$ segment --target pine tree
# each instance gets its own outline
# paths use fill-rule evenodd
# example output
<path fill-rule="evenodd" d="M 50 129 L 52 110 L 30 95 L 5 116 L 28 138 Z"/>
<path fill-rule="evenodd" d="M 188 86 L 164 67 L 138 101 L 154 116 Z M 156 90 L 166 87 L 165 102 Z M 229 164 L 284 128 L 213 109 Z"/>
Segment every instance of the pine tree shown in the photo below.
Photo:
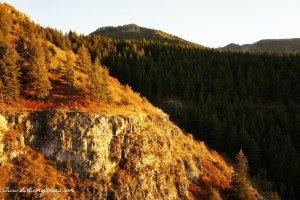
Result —
<path fill-rule="evenodd" d="M 94 63 L 92 67 L 89 71 L 90 82 L 89 93 L 89 97 L 94 100 L 104 100 L 108 98 L 108 88 L 107 83 L 108 71 L 101 66 L 98 58 L 96 58 Z"/>
<path fill-rule="evenodd" d="M 75 76 L 75 71 L 74 66 L 75 68 L 75 62 L 73 58 L 72 53 L 71 51 L 70 51 L 66 53 L 66 59 L 64 63 L 63 73 L 62 77 L 69 85 L 74 86 Z"/>
<path fill-rule="evenodd" d="M 281 198 L 279 196 L 277 192 L 271 192 L 269 196 L 269 200 L 280 200 Z"/>
<path fill-rule="evenodd" d="M 219 190 L 214 189 L 216 188 L 211 188 L 210 191 L 210 195 L 209 199 L 212 200 L 222 200 L 222 199 L 218 191 Z"/>
<path fill-rule="evenodd" d="M 33 97 L 34 97 L 39 100 L 41 100 L 45 98 L 49 95 L 49 90 L 53 89 L 52 88 L 51 83 L 48 78 L 48 72 L 45 61 L 45 53 L 41 43 L 39 41 L 35 41 L 32 43 L 31 50 L 31 62 L 30 77 L 32 80 L 31 84 L 33 92 Z"/>
<path fill-rule="evenodd" d="M 235 196 L 237 199 L 246 200 L 252 200 L 256 199 L 254 195 L 251 191 L 251 187 L 250 183 L 247 178 L 248 174 L 248 163 L 247 159 L 242 150 L 240 150 L 236 156 L 236 160 L 235 171 L 233 175 L 233 177 L 232 184 Z"/>
<path fill-rule="evenodd" d="M 92 63 L 88 49 L 83 45 L 78 49 L 77 54 L 78 55 L 77 64 L 78 68 L 83 72 L 88 72 L 92 66 Z"/>
<path fill-rule="evenodd" d="M 4 101 L 9 103 L 13 101 L 18 100 L 20 95 L 20 82 L 19 84 L 20 69 L 17 63 L 17 61 L 19 57 L 15 49 L 8 44 L 2 59 L 0 63 L 0 71 L 2 75 L 2 77 L 0 77 L 1 80 L 2 78 L 2 83 L 1 94 Z"/>
<path fill-rule="evenodd" d="M 10 30 L 10 26 L 12 22 L 8 12 L 4 9 L 1 6 L 0 11 L 0 37 L 8 34 Z"/>
<path fill-rule="evenodd" d="M 222 147 L 223 139 L 223 125 L 221 121 L 220 121 L 218 116 L 217 113 L 215 113 L 211 116 L 211 120 L 212 130 L 210 140 L 211 143 L 215 148 L 220 149 Z"/>
<path fill-rule="evenodd" d="M 247 153 L 250 163 L 251 165 L 252 163 L 252 172 L 257 172 L 258 169 L 260 165 L 260 158 L 261 154 L 259 145 L 258 144 L 253 137 L 252 139 L 251 137 L 250 143 L 248 149 L 248 155 Z"/>
<path fill-rule="evenodd" d="M 231 154 L 229 155 L 234 155 L 237 149 L 237 145 L 238 137 L 237 131 L 235 127 L 232 127 L 226 138 L 226 145 L 227 151 Z"/>

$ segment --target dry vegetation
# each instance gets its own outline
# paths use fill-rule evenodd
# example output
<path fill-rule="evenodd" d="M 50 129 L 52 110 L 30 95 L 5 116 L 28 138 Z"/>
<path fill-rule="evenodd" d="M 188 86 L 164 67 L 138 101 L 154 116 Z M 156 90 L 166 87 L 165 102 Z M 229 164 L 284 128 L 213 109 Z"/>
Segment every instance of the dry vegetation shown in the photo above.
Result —
<path fill-rule="evenodd" d="M 5 193 L 0 192 L 0 199 L 54 199 L 64 200 L 65 199 L 85 199 L 88 197 L 93 198 L 93 193 L 88 189 L 97 189 L 97 185 L 94 181 L 86 180 L 76 172 L 68 173 L 65 167 L 63 165 L 61 171 L 55 162 L 48 159 L 40 152 L 27 146 L 16 148 L 16 146 L 11 144 L 15 144 L 20 142 L 20 131 L 9 131 L 5 133 L 5 138 L 8 142 L 6 147 L 9 152 L 15 151 L 22 152 L 20 155 L 0 165 L 0 191 L 7 190 L 7 189 L 19 191 L 24 188 L 25 190 L 30 189 L 51 189 L 52 192 L 19 192 L 15 193 L 3 192 Z M 61 191 L 59 192 L 53 192 L 54 191 Z"/>
<path fill-rule="evenodd" d="M 103 186 L 108 181 L 100 180 L 85 179 L 75 172 L 69 172 L 68 169 L 73 166 L 59 166 L 53 161 L 48 160 L 42 153 L 29 147 L 17 149 L 12 144 L 9 151 L 14 150 L 23 151 L 23 154 L 6 163 L 0 167 L 0 172 L 6 176 L 0 176 L 0 189 L 8 187 L 15 188 L 31 187 L 38 188 L 74 189 L 76 192 L 68 193 L 68 198 L 65 193 L 44 193 L 44 199 L 53 199 L 55 194 L 58 199 L 84 199 L 93 197 L 93 192 L 108 186 Z M 177 169 L 183 166 L 181 160 L 187 160 L 194 167 L 199 167 L 197 160 L 201 162 L 203 173 L 200 177 L 199 182 L 187 182 L 190 193 L 194 195 L 195 199 L 205 199 L 209 197 L 213 199 L 219 199 L 220 193 L 224 195 L 224 191 L 230 190 L 230 181 L 233 168 L 227 165 L 223 158 L 217 152 L 209 150 L 204 143 L 195 141 L 191 135 L 188 136 L 175 133 L 176 142 L 174 151 L 177 152 L 172 159 L 174 161 L 173 167 L 161 166 L 159 172 L 166 175 L 171 182 L 183 182 L 178 179 Z M 174 124 L 170 123 L 165 127 L 162 122 L 161 114 L 165 115 L 158 109 L 153 107 L 147 102 L 131 91 L 129 87 L 114 87 L 116 98 L 122 99 L 122 95 L 129 94 L 129 100 L 132 100 L 126 105 L 101 103 L 108 106 L 99 107 L 100 103 L 91 103 L 84 107 L 79 107 L 81 111 L 89 112 L 91 111 L 105 113 L 109 115 L 124 115 L 144 112 L 148 116 L 143 125 L 145 129 L 138 138 L 134 138 L 140 141 L 131 150 L 138 151 L 142 148 L 145 137 L 150 142 L 157 142 L 157 144 L 152 144 L 148 153 L 158 158 L 163 160 L 165 156 L 161 149 L 165 145 L 166 130 L 171 129 L 178 129 Z M 149 168 L 141 169 L 133 169 L 131 165 L 125 166 L 115 174 L 112 180 L 116 187 L 119 185 L 135 185 L 139 183 L 136 177 L 139 177 L 140 170 L 157 171 L 157 169 L 152 169 L 150 164 Z M 8 144 L 20 143 L 20 136 L 23 134 L 19 131 L 8 131 L 5 135 L 5 139 Z M 26 198 L 35 198 L 33 193 L 19 193 L 5 198 Z M 53 107 L 64 112 L 71 107 L 61 107 Z M 114 78 L 110 81 L 116 81 L 114 84 L 120 84 Z M 98 184 L 102 184 L 101 188 Z M 129 160 L 133 158 L 128 157 Z"/>
<path fill-rule="evenodd" d="M 147 119 L 143 121 L 145 130 L 141 135 L 156 143 L 148 153 L 154 155 L 155 157 L 163 160 L 165 155 L 159 148 L 164 146 L 167 129 L 179 130 L 173 123 L 162 123 L 167 117 L 160 109 L 156 108 L 149 103 L 147 99 L 132 91 L 131 87 L 121 85 L 117 79 L 108 76 L 107 82 L 108 88 L 108 94 L 105 99 L 97 101 L 90 100 L 82 90 L 88 86 L 89 82 L 87 73 L 80 69 L 75 67 L 74 76 L 74 85 L 68 84 L 62 77 L 67 52 L 60 49 L 51 43 L 47 42 L 47 50 L 46 55 L 48 75 L 52 88 L 48 97 L 43 101 L 36 101 L 25 96 L 30 96 L 31 90 L 23 91 L 24 95 L 18 100 L 9 104 L 0 102 L 0 114 L 9 114 L 27 111 L 48 110 L 56 110 L 62 113 L 72 111 L 102 114 L 110 116 L 119 115 L 125 116 L 142 117 Z M 98 190 L 102 180 L 88 180 L 74 172 L 67 172 L 71 166 L 59 166 L 53 161 L 48 160 L 41 152 L 22 144 L 21 138 L 22 132 L 12 130 L 5 133 L 5 137 L 6 151 L 20 153 L 8 162 L 0 166 L 0 190 L 5 188 L 18 189 L 25 187 L 42 188 L 71 189 L 75 189 L 75 193 L 69 193 L 67 198 L 65 193 L 46 193 L 43 195 L 44 199 L 77 199 L 92 198 L 93 191 Z M 174 146 L 177 154 L 174 155 L 172 167 L 168 166 L 162 166 L 159 173 L 164 173 L 168 178 L 174 182 L 183 182 L 188 184 L 189 191 L 193 194 L 196 199 L 203 199 L 209 197 L 212 199 L 221 199 L 219 192 L 230 189 L 230 181 L 233 170 L 217 152 L 209 150 L 203 142 L 194 141 L 193 137 L 177 133 Z M 179 180 L 186 175 L 179 177 L 176 170 L 184 165 L 183 158 L 191 164 L 190 168 L 202 168 L 202 173 L 197 183 Z M 124 169 L 118 171 L 113 178 L 116 186 L 129 184 L 129 186 L 138 184 L 132 166 L 124 166 Z M 37 199 L 39 194 L 29 193 L 19 193 L 15 194 L 6 194 L 6 199 Z M 142 142 L 131 149 L 141 148 Z M 71 53 L 72 59 L 76 60 L 76 55 Z M 148 169 L 139 169 L 142 170 L 152 170 L 150 164 Z M 14 30 L 18 30 L 17 26 Z M 171 127 L 163 127 L 166 125 Z"/>
<path fill-rule="evenodd" d="M 0 112 L 5 113 L 12 113 L 24 111 L 31 111 L 38 110 L 53 109 L 69 111 L 88 112 L 101 114 L 116 115 L 126 115 L 135 114 L 141 112 L 151 114 L 162 114 L 161 110 L 152 106 L 146 98 L 141 98 L 138 93 L 133 92 L 129 86 L 124 86 L 119 83 L 117 79 L 110 77 L 109 80 L 109 87 L 110 95 L 109 100 L 105 101 L 99 101 L 97 102 L 83 99 L 79 96 L 64 96 L 68 100 L 63 102 L 57 99 L 61 99 L 57 93 L 53 93 L 51 94 L 53 98 L 42 102 L 31 100 L 26 99 L 22 99 L 12 104 L 0 103 Z M 62 88 L 61 93 L 68 94 L 68 88 Z"/>

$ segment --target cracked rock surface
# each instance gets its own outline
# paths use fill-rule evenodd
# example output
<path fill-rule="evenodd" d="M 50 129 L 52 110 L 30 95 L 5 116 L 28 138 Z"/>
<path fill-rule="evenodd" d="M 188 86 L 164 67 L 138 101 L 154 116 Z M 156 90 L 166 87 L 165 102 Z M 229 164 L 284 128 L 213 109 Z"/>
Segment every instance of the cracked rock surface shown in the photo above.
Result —
<path fill-rule="evenodd" d="M 29 146 L 44 154 L 46 158 L 55 162 L 58 166 L 62 166 L 66 163 L 71 163 L 71 171 L 76 171 L 88 180 L 96 177 L 100 180 L 99 189 L 95 192 L 95 196 L 105 199 L 195 199 L 190 189 L 191 184 L 202 185 L 204 177 L 218 187 L 225 187 L 220 183 L 214 182 L 213 177 L 217 173 L 219 180 L 227 182 L 230 178 L 232 169 L 214 157 L 202 142 L 197 142 L 191 137 L 186 135 L 176 126 L 170 122 L 167 115 L 155 116 L 138 115 L 132 116 L 113 116 L 75 112 L 62 112 L 46 110 L 46 111 L 25 112 L 4 116 L 0 115 L 0 162 L 5 162 L 5 151 L 3 141 L 3 133 L 9 129 L 22 131 L 21 138 L 23 145 Z"/>

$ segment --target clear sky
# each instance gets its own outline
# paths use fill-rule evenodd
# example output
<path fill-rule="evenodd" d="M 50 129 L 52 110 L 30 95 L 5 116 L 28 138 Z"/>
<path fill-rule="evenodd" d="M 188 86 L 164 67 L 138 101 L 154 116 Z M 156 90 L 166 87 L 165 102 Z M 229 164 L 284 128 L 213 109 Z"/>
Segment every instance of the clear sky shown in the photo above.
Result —
<path fill-rule="evenodd" d="M 210 47 L 218 47 L 223 46 L 232 42 L 240 44 L 251 43 L 261 39 L 272 38 L 300 38 L 300 0 L 146 0 L 42 0 L 0 0 L 2 2 L 7 2 L 26 14 L 34 21 L 43 26 L 50 26 L 61 30 L 65 32 L 73 30 L 79 33 L 88 34 L 100 27 L 105 26 L 114 26 L 134 23 L 142 26 L 161 30 L 193 42 L 201 44 Z"/>

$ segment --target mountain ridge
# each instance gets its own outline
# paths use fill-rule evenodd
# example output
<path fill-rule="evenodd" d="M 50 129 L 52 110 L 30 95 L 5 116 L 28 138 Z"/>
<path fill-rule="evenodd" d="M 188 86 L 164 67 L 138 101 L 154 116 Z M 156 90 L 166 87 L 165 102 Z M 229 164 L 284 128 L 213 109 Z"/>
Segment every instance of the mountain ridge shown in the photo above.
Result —
<path fill-rule="evenodd" d="M 132 23 L 130 24 L 123 25 L 117 26 L 107 26 L 98 28 L 98 29 L 90 34 L 91 35 L 96 34 L 112 38 L 113 39 L 118 39 L 122 40 L 129 39 L 136 39 L 141 40 L 143 39 L 157 41 L 162 43 L 166 42 L 172 44 L 184 45 L 188 45 L 201 48 L 204 48 L 204 46 L 185 40 L 181 38 L 165 32 L 158 30 L 140 26 L 136 24 Z"/>
<path fill-rule="evenodd" d="M 168 33 L 158 30 L 140 26 L 136 24 L 132 23 L 128 24 L 116 26 L 108 26 L 100 27 L 90 34 L 91 35 L 95 34 L 111 38 L 121 40 L 130 39 L 143 40 L 141 39 L 151 40 L 163 43 L 166 42 L 172 44 L 186 45 L 195 47 L 204 48 L 209 48 L 202 45 L 194 43 Z M 226 51 L 235 51 L 242 52 L 257 53 L 272 52 L 278 54 L 290 53 L 295 54 L 300 54 L 300 38 L 287 38 L 283 39 L 262 39 L 258 41 L 253 43 L 240 45 L 235 43 L 231 43 L 223 47 L 217 48 L 217 50 Z"/>
<path fill-rule="evenodd" d="M 247 44 L 239 45 L 240 44 L 231 43 L 221 48 L 220 49 L 220 50 L 225 51 L 236 51 L 247 52 L 256 53 L 273 52 L 279 54 L 289 53 L 296 54 L 300 54 L 300 38 L 288 38 L 284 39 L 263 39 L 251 44 Z"/>
<path fill-rule="evenodd" d="M 88 50 L 84 45 L 64 41 L 65 36 L 54 30 L 41 27 L 26 19 L 21 21 L 18 16 L 9 14 L 16 11 L 12 7 L 0 4 L 1 27 L 0 42 L 1 73 L 0 131 L 0 194 L 2 199 L 147 199 L 207 199 L 211 197 L 228 198 L 233 194 L 231 183 L 234 170 L 220 154 L 207 148 L 204 142 L 197 141 L 170 121 L 168 115 L 149 103 L 147 99 L 132 91 L 128 85 L 121 85 L 118 80 L 109 76 L 108 71 L 96 58 L 92 60 Z M 71 189 L 69 193 L 36 192 L 24 192 L 4 193 L 8 190 L 20 191 L 24 187 L 40 190 L 53 189 L 65 191 Z M 256 200 L 262 197 L 249 184 L 252 193 L 256 195 Z M 71 47 L 75 47 L 76 51 L 72 51 Z"/>

